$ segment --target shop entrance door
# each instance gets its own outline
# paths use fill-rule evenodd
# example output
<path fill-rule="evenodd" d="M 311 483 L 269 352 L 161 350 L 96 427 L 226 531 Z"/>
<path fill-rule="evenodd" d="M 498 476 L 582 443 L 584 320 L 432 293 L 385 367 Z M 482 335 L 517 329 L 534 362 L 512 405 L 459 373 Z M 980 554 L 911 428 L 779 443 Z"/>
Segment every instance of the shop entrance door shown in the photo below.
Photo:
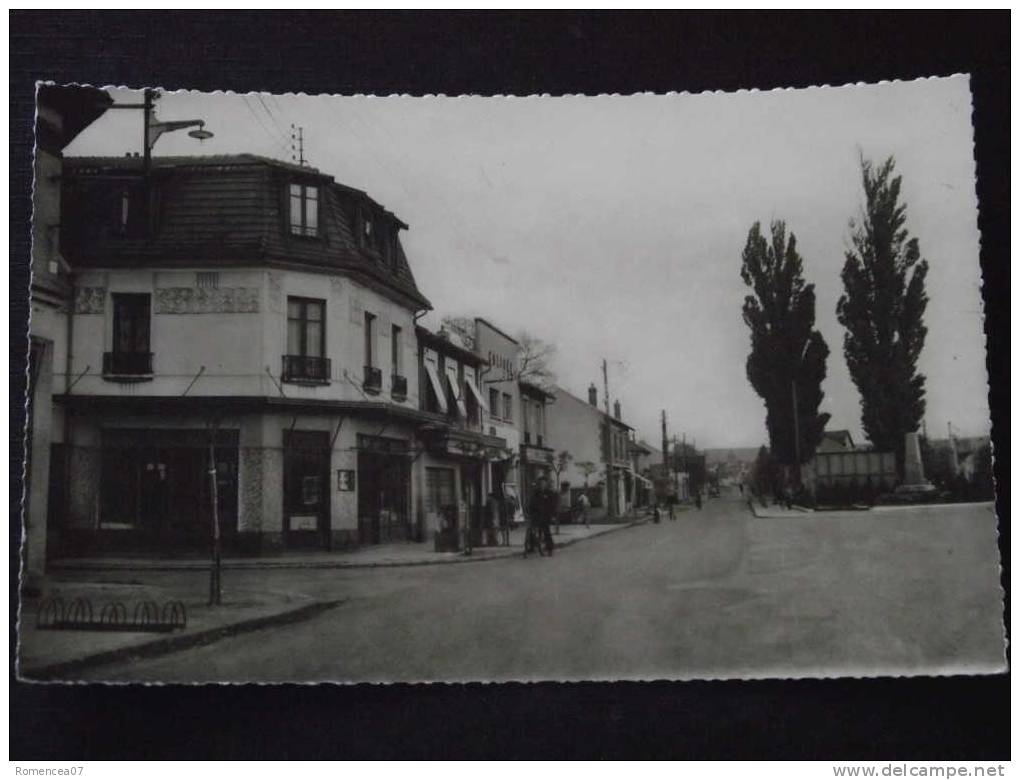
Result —
<path fill-rule="evenodd" d="M 405 456 L 366 451 L 358 453 L 358 503 L 359 533 L 362 544 L 377 544 L 408 539 L 410 535 L 408 508 L 409 504 L 410 472 L 409 462 Z"/>
<path fill-rule="evenodd" d="M 329 549 L 331 539 L 330 526 L 329 479 L 330 457 L 330 433 L 325 431 L 284 431 L 284 546 L 289 549 Z"/>

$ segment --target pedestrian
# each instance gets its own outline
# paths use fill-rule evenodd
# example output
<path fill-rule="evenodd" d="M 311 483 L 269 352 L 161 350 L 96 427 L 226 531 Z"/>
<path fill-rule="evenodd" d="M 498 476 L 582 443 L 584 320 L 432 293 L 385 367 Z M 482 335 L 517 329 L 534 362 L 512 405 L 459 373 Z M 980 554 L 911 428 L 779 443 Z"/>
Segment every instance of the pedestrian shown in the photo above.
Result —
<path fill-rule="evenodd" d="M 540 545 L 545 545 L 550 555 L 553 551 L 553 541 L 551 533 L 551 526 L 557 516 L 559 501 L 558 496 L 549 487 L 548 479 L 543 476 L 538 479 L 537 487 L 529 503 L 528 522 L 537 532 Z"/>
<path fill-rule="evenodd" d="M 579 495 L 575 506 L 576 506 L 577 515 L 586 528 L 590 529 L 588 513 L 590 503 L 586 494 L 583 490 Z"/>
<path fill-rule="evenodd" d="M 675 505 L 676 501 L 674 496 L 670 496 L 667 500 L 668 515 L 670 520 L 675 522 Z"/>
<path fill-rule="evenodd" d="M 661 517 L 661 511 L 659 505 L 655 504 L 653 508 L 653 524 L 659 524 Z"/>
<path fill-rule="evenodd" d="M 701 510 L 702 506 L 702 501 L 701 492 L 699 488 L 694 491 L 695 503 L 697 510 Z"/>
<path fill-rule="evenodd" d="M 497 544 L 496 536 L 497 530 L 501 531 L 503 523 L 501 518 L 503 502 L 494 490 L 489 492 L 486 501 L 485 513 L 486 515 L 486 528 L 487 544 Z"/>

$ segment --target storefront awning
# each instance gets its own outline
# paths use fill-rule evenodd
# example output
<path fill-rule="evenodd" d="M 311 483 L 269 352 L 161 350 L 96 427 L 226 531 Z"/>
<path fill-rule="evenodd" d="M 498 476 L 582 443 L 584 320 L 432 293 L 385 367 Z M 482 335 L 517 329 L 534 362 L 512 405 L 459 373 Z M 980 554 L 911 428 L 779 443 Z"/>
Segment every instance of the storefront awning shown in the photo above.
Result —
<path fill-rule="evenodd" d="M 446 395 L 441 381 L 436 368 L 432 363 L 425 362 L 426 371 L 429 377 L 429 380 L 435 394 L 439 408 L 443 413 L 447 413 L 448 407 L 446 400 Z"/>
<path fill-rule="evenodd" d="M 473 395 L 478 405 L 487 413 L 490 411 L 478 388 L 473 377 L 469 374 L 465 373 L 465 378 L 466 384 L 469 390 Z"/>
<path fill-rule="evenodd" d="M 456 406 L 461 418 L 466 420 L 468 416 L 467 410 L 456 376 L 448 371 L 447 377 Z"/>
<path fill-rule="evenodd" d="M 639 474 L 634 473 L 634 477 L 649 487 L 653 487 L 653 481 Z"/>

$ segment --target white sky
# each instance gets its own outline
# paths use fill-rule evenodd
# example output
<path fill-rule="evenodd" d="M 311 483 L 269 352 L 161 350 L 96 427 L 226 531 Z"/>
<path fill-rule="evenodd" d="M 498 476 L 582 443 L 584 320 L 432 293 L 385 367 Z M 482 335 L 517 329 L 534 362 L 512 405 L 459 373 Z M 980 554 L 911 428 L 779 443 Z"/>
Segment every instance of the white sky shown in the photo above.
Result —
<path fill-rule="evenodd" d="M 666 408 L 672 430 L 711 448 L 764 443 L 764 407 L 744 376 L 750 337 L 741 317 L 740 255 L 752 222 L 782 218 L 796 235 L 807 280 L 817 285 L 817 324 L 831 348 L 823 409 L 832 413 L 831 428 L 848 428 L 862 441 L 858 394 L 846 371 L 836 310 L 849 221 L 862 206 L 858 154 L 877 160 L 895 154 L 912 232 L 929 264 L 928 340 L 919 365 L 927 380 L 927 424 L 931 435 L 945 435 L 947 420 L 962 435 L 986 434 L 989 429 L 969 85 L 965 76 L 855 87 L 666 96 L 485 98 L 329 97 L 169 93 L 157 103 L 161 120 L 203 118 L 216 137 L 201 143 L 180 132 L 163 135 L 155 155 L 250 152 L 289 160 L 291 123 L 304 127 L 306 159 L 339 181 L 364 190 L 411 226 L 401 237 L 420 288 L 436 307 L 430 325 L 446 314 L 481 314 L 511 333 L 525 328 L 559 348 L 554 367 L 562 385 L 583 398 L 591 380 L 601 389 L 601 358 L 608 358 L 611 395 L 621 399 L 625 419 L 651 442 L 659 442 L 659 413 Z M 141 112 L 112 110 L 75 140 L 67 155 L 140 152 Z M 111 90 L 117 102 L 135 102 L 139 93 Z"/>

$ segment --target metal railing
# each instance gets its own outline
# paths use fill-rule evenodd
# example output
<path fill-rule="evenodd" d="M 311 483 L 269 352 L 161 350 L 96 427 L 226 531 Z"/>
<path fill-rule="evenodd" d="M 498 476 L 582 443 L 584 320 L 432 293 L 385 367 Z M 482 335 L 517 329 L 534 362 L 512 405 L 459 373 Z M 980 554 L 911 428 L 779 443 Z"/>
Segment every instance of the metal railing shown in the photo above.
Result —
<path fill-rule="evenodd" d="M 407 377 L 394 374 L 391 378 L 391 396 L 403 399 L 407 397 L 408 385 Z"/>
<path fill-rule="evenodd" d="M 379 393 L 382 388 L 382 374 L 380 368 L 372 366 L 364 366 L 364 377 L 363 386 L 364 390 L 368 392 Z"/>
<path fill-rule="evenodd" d="M 103 375 L 132 376 L 146 376 L 152 374 L 152 362 L 153 352 L 132 352 L 112 351 L 103 353 Z"/>
<path fill-rule="evenodd" d="M 296 381 L 326 383 L 330 382 L 331 370 L 331 362 L 329 358 L 301 355 L 283 355 L 282 381 Z"/>

